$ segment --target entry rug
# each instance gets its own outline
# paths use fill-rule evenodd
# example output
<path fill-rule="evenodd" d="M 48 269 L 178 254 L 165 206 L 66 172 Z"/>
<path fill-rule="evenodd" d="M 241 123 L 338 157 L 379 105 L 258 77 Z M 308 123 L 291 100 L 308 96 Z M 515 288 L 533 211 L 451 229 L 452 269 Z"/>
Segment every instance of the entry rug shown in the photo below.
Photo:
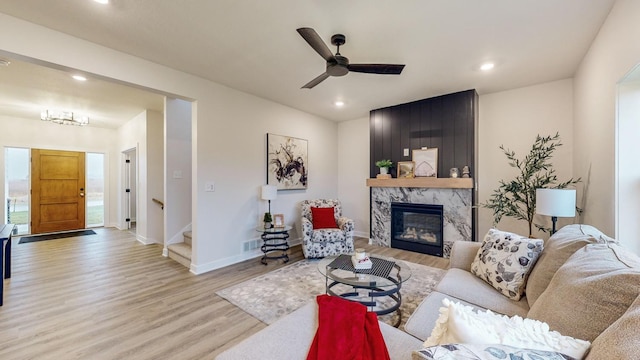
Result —
<path fill-rule="evenodd" d="M 314 301 L 316 296 L 325 293 L 325 278 L 317 269 L 318 260 L 311 260 L 305 259 L 219 291 L 215 293 L 266 324 L 271 324 L 280 318 L 292 312 L 309 302 Z M 402 302 L 400 309 L 402 315 L 400 327 L 402 327 L 408 318 L 420 303 L 432 290 L 442 277 L 445 271 L 440 269 L 403 261 L 412 271 L 411 277 L 403 283 L 401 290 Z M 394 313 L 380 316 L 380 320 L 391 325 L 397 323 L 397 315 Z"/>
<path fill-rule="evenodd" d="M 92 230 L 84 230 L 80 231 L 77 231 L 61 233 L 49 234 L 37 235 L 20 237 L 19 244 L 35 242 L 41 241 L 58 239 L 72 237 L 83 236 L 88 235 L 92 235 L 97 234 Z"/>

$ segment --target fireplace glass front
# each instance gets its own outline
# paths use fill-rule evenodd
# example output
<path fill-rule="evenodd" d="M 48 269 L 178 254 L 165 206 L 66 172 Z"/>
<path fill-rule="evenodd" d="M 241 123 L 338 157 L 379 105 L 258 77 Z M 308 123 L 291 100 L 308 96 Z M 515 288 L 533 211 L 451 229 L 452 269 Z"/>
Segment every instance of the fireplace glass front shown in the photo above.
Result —
<path fill-rule="evenodd" d="M 391 247 L 423 253 L 443 257 L 443 205 L 404 203 L 391 203 Z"/>

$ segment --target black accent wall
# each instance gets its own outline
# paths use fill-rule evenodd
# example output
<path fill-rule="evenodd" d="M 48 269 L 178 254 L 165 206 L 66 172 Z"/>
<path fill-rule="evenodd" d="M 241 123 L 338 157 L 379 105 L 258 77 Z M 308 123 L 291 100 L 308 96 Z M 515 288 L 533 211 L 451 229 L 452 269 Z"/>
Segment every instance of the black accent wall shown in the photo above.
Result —
<path fill-rule="evenodd" d="M 478 113 L 478 94 L 474 89 L 460 92 L 370 111 L 370 177 L 374 178 L 379 171 L 375 164 L 376 160 L 391 159 L 395 165 L 389 172 L 396 178 L 396 164 L 400 161 L 412 161 L 412 150 L 424 147 L 433 148 L 438 148 L 438 177 L 449 177 L 449 168 L 458 167 L 461 177 L 463 166 L 468 165 L 471 170 L 471 177 L 477 174 L 475 160 L 475 135 Z M 409 149 L 408 157 L 403 154 L 403 149 Z"/>

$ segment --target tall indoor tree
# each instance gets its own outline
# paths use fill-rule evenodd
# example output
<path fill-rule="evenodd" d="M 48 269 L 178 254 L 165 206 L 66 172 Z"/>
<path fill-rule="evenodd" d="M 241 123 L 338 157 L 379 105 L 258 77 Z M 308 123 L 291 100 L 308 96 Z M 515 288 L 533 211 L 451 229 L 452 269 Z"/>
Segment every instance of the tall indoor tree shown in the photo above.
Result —
<path fill-rule="evenodd" d="M 509 165 L 517 169 L 518 173 L 514 179 L 506 181 L 500 180 L 498 189 L 494 190 L 489 200 L 480 205 L 493 210 L 494 226 L 498 224 L 504 216 L 527 221 L 529 228 L 529 236 L 532 236 L 533 230 L 536 200 L 536 188 L 566 188 L 580 182 L 580 178 L 572 178 L 563 182 L 558 182 L 555 170 L 552 165 L 551 160 L 554 150 L 562 145 L 559 133 L 554 135 L 542 137 L 538 134 L 529 153 L 522 159 L 517 158 L 515 152 L 506 148 L 502 144 L 500 148 L 509 161 Z M 535 224 L 540 230 L 546 230 L 543 226 Z"/>

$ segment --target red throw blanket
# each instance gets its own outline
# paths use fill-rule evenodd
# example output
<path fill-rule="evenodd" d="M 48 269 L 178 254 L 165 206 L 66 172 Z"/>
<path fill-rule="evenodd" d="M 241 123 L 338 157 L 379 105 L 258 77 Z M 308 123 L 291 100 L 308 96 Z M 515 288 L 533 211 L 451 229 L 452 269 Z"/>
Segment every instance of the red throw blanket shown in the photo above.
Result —
<path fill-rule="evenodd" d="M 380 330 L 376 313 L 368 312 L 364 305 L 337 297 L 326 295 L 317 295 L 318 311 L 318 328 L 307 357 L 308 360 L 367 360 L 371 359 L 390 360 L 389 354 Z"/>

